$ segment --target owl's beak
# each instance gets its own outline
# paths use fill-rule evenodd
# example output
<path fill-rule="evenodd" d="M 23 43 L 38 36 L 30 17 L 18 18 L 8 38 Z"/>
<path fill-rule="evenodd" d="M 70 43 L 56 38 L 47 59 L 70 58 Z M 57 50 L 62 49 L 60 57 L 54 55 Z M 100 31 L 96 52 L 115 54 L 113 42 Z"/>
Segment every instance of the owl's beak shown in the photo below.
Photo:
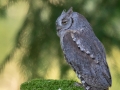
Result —
<path fill-rule="evenodd" d="M 59 24 L 56 20 L 56 27 L 57 31 L 60 31 L 61 29 L 61 23 L 59 21 Z"/>
<path fill-rule="evenodd" d="M 58 28 L 56 28 L 58 32 L 62 29 L 61 28 L 60 26 L 55 26 Z"/>

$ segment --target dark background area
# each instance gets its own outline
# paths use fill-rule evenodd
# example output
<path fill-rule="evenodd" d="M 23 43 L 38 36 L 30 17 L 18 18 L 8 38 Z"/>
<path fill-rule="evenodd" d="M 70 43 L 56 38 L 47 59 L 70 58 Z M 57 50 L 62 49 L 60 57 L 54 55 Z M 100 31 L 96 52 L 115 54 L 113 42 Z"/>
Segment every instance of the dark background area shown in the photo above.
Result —
<path fill-rule="evenodd" d="M 120 1 L 118 0 L 62 0 L 9 0 L 0 0 L 0 52 L 1 56 L 0 61 L 0 69 L 1 73 L 0 78 L 1 79 L 0 83 L 2 83 L 0 86 L 1 90 L 5 90 L 1 88 L 5 87 L 6 83 L 10 85 L 11 88 L 15 86 L 15 80 L 14 82 L 13 76 L 18 76 L 15 79 L 18 87 L 13 89 L 5 89 L 6 90 L 18 90 L 20 84 L 25 81 L 37 78 L 52 79 L 70 79 L 77 80 L 75 75 L 71 68 L 69 66 L 64 59 L 60 44 L 59 38 L 57 37 L 55 23 L 56 20 L 63 10 L 67 10 L 71 7 L 73 7 L 73 10 L 80 13 L 85 16 L 90 23 L 96 35 L 104 45 L 106 50 L 107 56 L 107 61 L 109 65 L 113 80 L 113 85 L 111 89 L 109 90 L 117 90 L 119 87 L 120 83 L 120 62 L 119 64 L 120 56 L 120 49 L 119 51 L 120 43 Z"/>

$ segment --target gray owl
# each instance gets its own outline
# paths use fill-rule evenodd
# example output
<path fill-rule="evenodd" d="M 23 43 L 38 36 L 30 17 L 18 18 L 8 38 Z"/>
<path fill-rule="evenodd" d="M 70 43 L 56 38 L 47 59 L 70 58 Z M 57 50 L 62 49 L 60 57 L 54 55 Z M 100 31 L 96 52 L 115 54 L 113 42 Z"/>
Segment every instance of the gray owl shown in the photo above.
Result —
<path fill-rule="evenodd" d="M 111 82 L 112 82 L 110 73 L 108 65 L 106 61 L 106 56 L 104 47 L 102 44 L 95 35 L 89 23 L 84 16 L 76 12 L 73 12 L 72 8 L 70 8 L 67 12 L 63 11 L 56 21 L 57 34 L 60 38 L 61 47 L 63 51 L 65 58 L 68 63 L 73 69 L 77 75 L 81 82 L 85 88 L 85 90 L 109 90 L 107 89 L 111 86 Z"/>

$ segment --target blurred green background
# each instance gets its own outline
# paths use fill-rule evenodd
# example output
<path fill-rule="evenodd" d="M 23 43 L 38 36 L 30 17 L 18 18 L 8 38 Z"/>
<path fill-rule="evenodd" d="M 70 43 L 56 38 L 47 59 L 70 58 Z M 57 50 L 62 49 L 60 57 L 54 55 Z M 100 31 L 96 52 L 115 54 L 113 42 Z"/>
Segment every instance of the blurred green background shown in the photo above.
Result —
<path fill-rule="evenodd" d="M 113 80 L 112 86 L 109 90 L 118 90 L 120 87 L 120 47 L 120 10 L 120 0 L 65 0 L 0 0 L 0 90 L 19 90 L 20 84 L 28 80 L 35 79 L 35 78 L 54 79 L 67 79 L 79 81 L 73 71 L 64 59 L 60 44 L 59 38 L 57 36 L 55 26 L 55 22 L 57 18 L 65 8 L 67 10 L 71 7 L 73 7 L 73 10 L 80 13 L 85 16 L 90 23 L 96 35 L 104 45 L 106 49 L 107 57 L 107 61 L 109 65 L 112 76 L 112 82 Z"/>

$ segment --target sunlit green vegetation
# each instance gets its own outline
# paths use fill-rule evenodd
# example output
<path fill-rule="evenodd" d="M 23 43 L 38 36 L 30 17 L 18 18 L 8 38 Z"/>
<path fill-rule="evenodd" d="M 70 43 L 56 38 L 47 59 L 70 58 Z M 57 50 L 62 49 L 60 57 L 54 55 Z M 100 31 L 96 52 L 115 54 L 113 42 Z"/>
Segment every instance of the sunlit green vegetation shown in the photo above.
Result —
<path fill-rule="evenodd" d="M 112 0 L 108 1 L 102 0 L 75 0 L 74 2 L 71 0 L 15 0 L 0 0 L 0 72 L 1 70 L 0 77 L 0 90 L 17 90 L 20 88 L 20 84 L 28 80 L 35 79 L 33 78 L 54 79 L 63 79 L 79 81 L 73 71 L 64 59 L 60 45 L 59 40 L 57 36 L 55 26 L 55 22 L 58 16 L 61 14 L 62 10 L 66 9 L 67 10 L 71 7 L 73 7 L 73 10 L 82 14 L 87 18 L 93 28 L 94 31 L 96 35 L 104 45 L 106 49 L 107 57 L 107 61 L 109 65 L 112 76 L 113 83 L 111 88 L 109 89 L 112 90 L 117 90 L 120 86 L 120 62 L 119 64 L 120 56 L 120 48 L 119 50 L 120 42 L 120 27 L 119 23 L 120 19 L 120 1 L 118 0 Z"/>
<path fill-rule="evenodd" d="M 74 81 L 66 80 L 48 80 L 50 79 L 46 80 L 37 79 L 35 80 L 29 81 L 24 83 L 21 85 L 20 90 L 83 90 L 83 89 L 82 85 L 78 85 L 80 84 Z"/>

